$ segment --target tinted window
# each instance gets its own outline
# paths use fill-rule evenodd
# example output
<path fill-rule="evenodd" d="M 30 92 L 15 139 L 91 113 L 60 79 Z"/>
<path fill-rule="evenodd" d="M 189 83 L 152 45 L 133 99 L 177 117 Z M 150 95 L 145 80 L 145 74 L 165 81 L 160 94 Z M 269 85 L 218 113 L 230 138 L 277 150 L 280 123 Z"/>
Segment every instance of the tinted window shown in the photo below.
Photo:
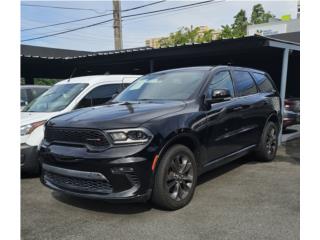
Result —
<path fill-rule="evenodd" d="M 208 87 L 208 94 L 211 94 L 213 89 L 225 89 L 230 91 L 230 95 L 233 97 L 234 96 L 234 92 L 232 80 L 230 75 L 229 71 L 223 71 L 216 74 L 211 81 Z"/>
<path fill-rule="evenodd" d="M 244 71 L 235 71 L 233 72 L 235 83 L 235 87 L 238 94 L 238 96 L 244 96 L 257 93 L 257 89 L 253 79 L 249 73 Z"/>
<path fill-rule="evenodd" d="M 109 85 L 105 85 L 99 86 L 89 92 L 79 103 L 77 107 L 78 108 L 88 107 L 91 106 L 95 106 L 103 104 L 110 100 L 114 94 L 119 93 L 120 93 L 122 89 L 123 89 L 121 84 L 107 84 Z"/>
<path fill-rule="evenodd" d="M 253 73 L 254 76 L 257 84 L 259 88 L 262 92 L 271 92 L 275 90 L 272 84 L 269 79 L 268 79 L 266 75 L 257 73 Z"/>

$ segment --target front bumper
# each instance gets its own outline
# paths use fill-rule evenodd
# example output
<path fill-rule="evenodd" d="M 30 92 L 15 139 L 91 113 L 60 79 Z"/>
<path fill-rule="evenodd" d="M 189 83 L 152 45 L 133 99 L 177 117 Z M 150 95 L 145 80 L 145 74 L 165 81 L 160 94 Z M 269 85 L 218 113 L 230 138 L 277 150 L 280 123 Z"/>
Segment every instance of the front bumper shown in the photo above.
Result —
<path fill-rule="evenodd" d="M 38 151 L 37 146 L 32 146 L 25 144 L 21 144 L 21 151 L 20 155 L 21 159 L 21 171 L 24 172 L 32 172 L 38 169 L 39 164 L 38 155 Z"/>
<path fill-rule="evenodd" d="M 116 150 L 111 149 L 102 154 L 93 152 L 84 154 L 83 149 L 59 146 L 53 146 L 45 147 L 41 146 L 40 151 L 40 157 L 42 164 L 41 182 L 46 186 L 54 190 L 67 194 L 85 198 L 102 199 L 110 201 L 145 201 L 150 198 L 153 181 L 152 161 L 151 154 L 147 150 L 140 152 L 139 158 L 137 155 L 132 156 L 120 157 L 114 158 L 112 152 L 107 152 Z M 147 152 L 149 154 L 142 154 Z"/>

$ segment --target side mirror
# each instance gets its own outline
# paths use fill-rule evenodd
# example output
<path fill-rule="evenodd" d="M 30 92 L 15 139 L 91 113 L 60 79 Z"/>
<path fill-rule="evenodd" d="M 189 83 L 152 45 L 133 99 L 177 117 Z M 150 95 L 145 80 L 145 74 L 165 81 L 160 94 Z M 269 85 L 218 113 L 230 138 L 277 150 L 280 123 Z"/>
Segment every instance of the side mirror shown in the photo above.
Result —
<path fill-rule="evenodd" d="M 229 100 L 231 99 L 231 95 L 229 90 L 225 89 L 216 89 L 212 90 L 211 94 L 211 98 L 207 99 L 206 98 L 206 102 L 211 103 L 219 102 Z"/>

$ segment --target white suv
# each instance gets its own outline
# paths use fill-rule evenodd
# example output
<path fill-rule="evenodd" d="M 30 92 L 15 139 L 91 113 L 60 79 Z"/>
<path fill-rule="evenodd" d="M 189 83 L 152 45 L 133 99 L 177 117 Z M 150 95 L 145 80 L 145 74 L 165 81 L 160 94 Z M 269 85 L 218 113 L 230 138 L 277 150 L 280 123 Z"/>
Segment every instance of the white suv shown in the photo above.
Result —
<path fill-rule="evenodd" d="M 59 82 L 53 86 L 47 91 L 24 108 L 21 114 L 21 168 L 22 172 L 35 173 L 39 172 L 38 147 L 43 139 L 44 131 L 44 123 L 49 119 L 53 117 L 79 108 L 96 106 L 103 104 L 112 98 L 112 96 L 122 91 L 127 86 L 140 76 L 136 75 L 97 75 L 95 76 L 88 76 L 73 78 Z"/>

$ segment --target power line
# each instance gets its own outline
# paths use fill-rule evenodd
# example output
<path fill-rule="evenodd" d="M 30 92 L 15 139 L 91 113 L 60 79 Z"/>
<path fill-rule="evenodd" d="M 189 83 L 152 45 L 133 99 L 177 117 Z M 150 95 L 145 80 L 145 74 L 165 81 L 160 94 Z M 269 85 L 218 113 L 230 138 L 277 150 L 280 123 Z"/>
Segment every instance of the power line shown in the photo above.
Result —
<path fill-rule="evenodd" d="M 77 22 L 88 20 L 92 19 L 99 18 L 112 15 L 114 13 L 106 13 L 108 14 L 104 14 L 96 16 L 89 17 L 73 20 L 57 23 L 47 25 L 36 27 L 29 28 L 23 29 L 20 30 L 22 31 L 27 31 L 44 28 L 50 27 L 67 24 Z M 161 3 L 166 1 L 167 0 L 162 0 L 160 1 L 155 2 L 147 4 L 146 4 L 131 8 L 120 11 L 122 12 L 126 12 L 135 10 L 153 5 Z"/>
<path fill-rule="evenodd" d="M 163 12 L 151 14 L 149 15 L 143 16 L 131 17 L 133 18 L 123 20 L 124 23 L 128 23 L 129 20 L 130 22 L 138 20 L 143 18 L 156 16 L 159 15 L 164 14 L 168 15 L 178 11 L 184 10 L 191 9 L 195 7 L 201 7 L 202 5 L 197 5 L 199 6 L 194 6 L 186 7 L 183 9 L 178 9 L 169 11 L 171 12 L 163 13 Z M 225 0 L 216 1 L 218 0 L 215 1 L 211 3 L 215 3 L 224 2 Z M 205 5 L 209 4 L 208 3 L 206 4 L 202 4 Z"/>
<path fill-rule="evenodd" d="M 21 6 L 28 7 L 33 7 L 48 8 L 57 9 L 70 10 L 74 10 L 89 11 L 93 11 L 97 13 L 98 13 L 100 12 L 95 9 L 89 8 L 84 8 L 68 7 L 55 6 L 47 5 L 30 4 L 21 4 Z M 103 12 L 109 11 L 113 11 L 111 10 L 106 10 L 104 11 Z"/>
<path fill-rule="evenodd" d="M 214 2 L 216 0 L 209 0 L 207 1 L 199 2 L 191 4 L 183 5 L 169 8 L 157 10 L 146 12 L 128 15 L 122 17 L 122 19 L 125 18 L 133 17 L 138 16 L 149 14 L 151 14 L 168 11 L 171 10 L 179 9 L 188 7 L 193 6 L 202 5 Z M 57 33 L 50 34 L 32 38 L 22 40 L 21 42 L 30 41 L 45 38 L 49 37 L 63 34 L 79 30 L 92 27 L 103 24 L 113 21 L 113 19 L 109 19 L 104 21 L 103 21 L 88 25 L 72 29 L 67 30 Z"/>

